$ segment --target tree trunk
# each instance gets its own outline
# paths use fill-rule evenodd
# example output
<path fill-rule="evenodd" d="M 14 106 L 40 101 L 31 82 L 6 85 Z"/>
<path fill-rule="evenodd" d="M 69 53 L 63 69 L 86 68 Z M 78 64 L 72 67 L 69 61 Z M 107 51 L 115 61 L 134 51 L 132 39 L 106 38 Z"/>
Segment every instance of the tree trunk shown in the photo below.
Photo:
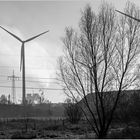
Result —
<path fill-rule="evenodd" d="M 102 129 L 99 133 L 99 136 L 98 134 L 97 139 L 105 139 L 107 136 L 107 131 L 103 130 Z"/>

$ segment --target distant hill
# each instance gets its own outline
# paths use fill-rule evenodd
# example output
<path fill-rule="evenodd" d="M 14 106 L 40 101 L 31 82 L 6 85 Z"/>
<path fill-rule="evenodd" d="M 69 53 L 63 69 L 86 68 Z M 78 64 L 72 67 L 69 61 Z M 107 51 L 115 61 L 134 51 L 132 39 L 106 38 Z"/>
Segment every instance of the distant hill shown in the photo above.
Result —
<path fill-rule="evenodd" d="M 88 103 L 88 104 L 93 111 L 95 110 L 94 99 L 95 101 L 95 93 L 90 93 L 86 95 L 87 96 L 83 98 L 78 104 L 83 107 L 83 110 L 84 108 L 86 112 L 87 107 L 85 103 L 86 103 L 85 98 L 87 99 Z M 140 90 L 123 90 L 125 91 L 121 91 L 123 92 L 121 93 L 119 102 L 125 102 L 126 100 L 126 99 L 130 98 L 130 96 L 134 93 L 138 93 L 136 94 L 140 93 Z M 103 92 L 105 93 L 102 93 L 106 95 L 107 107 L 109 105 L 110 106 L 113 101 L 116 97 L 117 91 L 111 91 L 109 92 Z"/>
<path fill-rule="evenodd" d="M 121 94 L 121 97 L 126 96 L 124 95 L 129 96 L 134 93 L 140 93 L 140 90 L 123 90 Z M 95 93 L 90 93 L 86 95 L 86 97 L 88 101 L 89 102 L 93 102 L 93 99 L 95 95 Z M 107 92 L 102 93 L 108 95 L 112 96 L 118 93 L 118 91 L 109 91 Z M 84 102 L 84 100 L 85 96 L 80 102 L 80 103 Z"/>

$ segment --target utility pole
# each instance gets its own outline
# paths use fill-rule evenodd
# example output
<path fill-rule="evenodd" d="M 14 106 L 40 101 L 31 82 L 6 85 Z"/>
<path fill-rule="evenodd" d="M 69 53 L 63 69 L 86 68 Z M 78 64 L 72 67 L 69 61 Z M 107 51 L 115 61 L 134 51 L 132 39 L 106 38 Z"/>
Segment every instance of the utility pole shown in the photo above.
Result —
<path fill-rule="evenodd" d="M 17 80 L 19 80 L 19 77 L 15 76 L 14 71 L 13 69 L 13 75 L 12 76 L 8 76 L 8 79 L 12 81 L 12 92 L 11 93 L 12 103 L 16 104 L 16 95 L 15 82 Z"/>

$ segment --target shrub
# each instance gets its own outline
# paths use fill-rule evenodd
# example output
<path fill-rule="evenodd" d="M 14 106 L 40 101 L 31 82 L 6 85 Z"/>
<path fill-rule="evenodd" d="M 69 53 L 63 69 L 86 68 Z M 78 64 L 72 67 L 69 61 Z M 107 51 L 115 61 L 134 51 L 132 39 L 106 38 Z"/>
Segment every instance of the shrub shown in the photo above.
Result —
<path fill-rule="evenodd" d="M 66 104 L 64 113 L 66 118 L 70 123 L 75 124 L 79 122 L 82 116 L 82 112 L 78 104 L 70 102 L 71 103 L 68 103 Z"/>
<path fill-rule="evenodd" d="M 36 133 L 31 132 L 25 133 L 23 133 L 18 131 L 14 133 L 11 137 L 11 139 L 31 139 L 36 138 Z"/>

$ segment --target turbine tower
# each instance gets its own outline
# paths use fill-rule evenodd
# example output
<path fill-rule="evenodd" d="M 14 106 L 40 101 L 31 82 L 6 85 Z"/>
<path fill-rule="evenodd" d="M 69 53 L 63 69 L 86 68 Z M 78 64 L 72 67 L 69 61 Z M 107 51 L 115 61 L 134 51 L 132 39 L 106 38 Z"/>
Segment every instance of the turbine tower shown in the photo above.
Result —
<path fill-rule="evenodd" d="M 25 48 L 24 47 L 25 43 L 26 43 L 33 40 L 34 39 L 48 32 L 49 31 L 46 31 L 30 38 L 26 40 L 24 40 L 24 41 L 19 38 L 19 37 L 7 30 L 1 26 L 0 27 L 1 28 L 12 36 L 16 39 L 22 43 L 21 48 L 21 52 L 20 67 L 20 72 L 22 69 L 22 104 L 25 105 L 26 103 L 26 96 L 25 98 L 26 92 L 25 77 Z"/>

